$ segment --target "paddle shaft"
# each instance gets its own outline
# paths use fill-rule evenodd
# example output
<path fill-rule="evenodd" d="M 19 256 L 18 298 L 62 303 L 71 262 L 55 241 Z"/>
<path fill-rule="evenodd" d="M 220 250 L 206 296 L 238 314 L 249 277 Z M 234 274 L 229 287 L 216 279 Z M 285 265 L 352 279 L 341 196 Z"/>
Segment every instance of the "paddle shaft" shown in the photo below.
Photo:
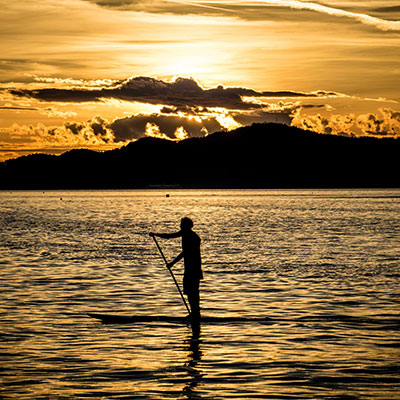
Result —
<path fill-rule="evenodd" d="M 189 314 L 190 314 L 190 310 L 188 305 L 178 284 L 175 277 L 170 268 L 167 268 L 170 273 L 171 277 L 172 277 L 177 288 L 185 306 Z M 168 262 L 165 256 L 162 251 L 162 250 L 157 241 L 155 237 L 156 236 L 152 236 L 157 247 L 166 265 L 168 264 Z"/>

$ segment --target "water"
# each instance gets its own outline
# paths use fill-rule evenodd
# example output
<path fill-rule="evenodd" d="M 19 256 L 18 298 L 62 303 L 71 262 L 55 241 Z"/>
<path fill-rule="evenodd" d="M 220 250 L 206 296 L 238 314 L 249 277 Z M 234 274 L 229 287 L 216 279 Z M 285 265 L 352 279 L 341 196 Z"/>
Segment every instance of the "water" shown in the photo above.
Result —
<path fill-rule="evenodd" d="M 0 297 L 0 361 L 0 398 L 35 399 L 257 399 L 400 399 L 400 317 L 399 313 L 400 243 L 400 190 L 172 191 L 142 191 L 0 192 L 0 275 L 2 290 Z M 269 316 L 273 319 L 269 323 L 203 324 L 198 339 L 187 325 L 157 324 L 104 325 L 86 315 L 89 311 L 122 314 L 185 315 L 184 307 L 154 243 L 148 235 L 149 231 L 175 231 L 178 227 L 180 217 L 191 216 L 201 237 L 205 279 L 201 287 L 203 315 Z M 180 251 L 179 240 L 159 240 L 169 260 Z M 176 278 L 181 282 L 181 265 L 175 267 Z"/>

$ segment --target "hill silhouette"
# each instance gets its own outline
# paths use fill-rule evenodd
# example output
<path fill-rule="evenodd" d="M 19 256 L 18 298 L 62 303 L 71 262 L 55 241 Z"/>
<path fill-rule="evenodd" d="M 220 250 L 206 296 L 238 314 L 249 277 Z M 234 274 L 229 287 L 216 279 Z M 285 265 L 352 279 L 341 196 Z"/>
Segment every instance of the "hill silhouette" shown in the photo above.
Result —
<path fill-rule="evenodd" d="M 74 189 L 139 188 L 174 185 L 184 188 L 298 188 L 399 187 L 400 182 L 397 161 L 400 150 L 400 139 L 382 139 L 365 137 L 357 138 L 319 134 L 284 125 L 270 123 L 253 125 L 228 132 L 218 132 L 203 138 L 192 138 L 177 142 L 149 137 L 140 139 L 121 148 L 101 153 L 88 150 L 71 150 L 59 156 L 40 154 L 26 156 L 0 163 L 0 189 Z"/>

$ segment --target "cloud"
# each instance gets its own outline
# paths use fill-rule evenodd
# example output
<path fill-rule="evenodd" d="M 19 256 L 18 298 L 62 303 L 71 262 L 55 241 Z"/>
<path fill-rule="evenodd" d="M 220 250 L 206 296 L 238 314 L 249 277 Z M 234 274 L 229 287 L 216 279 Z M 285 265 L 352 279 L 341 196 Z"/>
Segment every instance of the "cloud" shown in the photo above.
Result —
<path fill-rule="evenodd" d="M 69 89 L 49 88 L 33 90 L 22 89 L 9 91 L 15 96 L 33 98 L 43 101 L 52 102 L 97 102 L 106 99 L 112 99 L 161 105 L 169 105 L 179 107 L 223 107 L 229 109 L 253 109 L 261 106 L 243 101 L 243 97 L 315 97 L 323 95 L 316 93 L 306 93 L 286 91 L 279 91 L 275 92 L 269 91 L 259 92 L 252 89 L 237 87 L 224 87 L 220 85 L 214 88 L 208 89 L 201 87 L 197 81 L 192 78 L 178 78 L 172 82 L 165 81 L 149 77 L 133 77 L 111 88 L 93 89 Z"/>
<path fill-rule="evenodd" d="M 231 113 L 233 119 L 241 125 L 250 125 L 254 123 L 261 123 L 268 122 L 279 123 L 289 125 L 291 124 L 291 119 L 290 112 L 284 112 L 286 111 L 278 112 L 274 112 L 262 110 L 256 112 L 248 113 Z"/>
<path fill-rule="evenodd" d="M 289 91 L 259 91 L 243 87 L 222 87 L 204 88 L 193 78 L 179 78 L 169 81 L 146 77 L 136 77 L 121 81 L 96 80 L 92 81 L 50 78 L 40 78 L 38 84 L 52 86 L 46 88 L 40 87 L 0 91 L 2 104 L 0 110 L 15 111 L 19 120 L 13 117 L 12 122 L 22 121 L 9 128 L 0 128 L 0 152 L 3 159 L 31 149 L 35 149 L 55 153 L 74 148 L 86 148 L 100 150 L 115 148 L 145 136 L 159 137 L 171 140 L 181 140 L 185 138 L 202 137 L 217 131 L 228 130 L 255 123 L 272 122 L 295 126 L 320 133 L 357 136 L 400 137 L 400 112 L 392 109 L 395 103 L 382 99 L 364 99 L 347 96 L 337 92 L 321 90 L 308 93 Z M 46 122 L 53 126 L 26 124 L 27 117 L 36 123 L 38 118 L 31 110 L 53 119 Z M 97 101 L 101 103 L 82 108 L 82 101 Z M 352 114 L 348 113 L 352 101 L 360 107 L 352 107 Z M 65 105 L 59 104 L 72 99 L 72 103 Z M 91 117 L 93 108 L 98 115 Z M 45 104 L 39 100 L 58 103 Z M 67 119 L 63 124 L 61 118 Z M 28 117 L 24 114 L 26 109 Z"/>
<path fill-rule="evenodd" d="M 250 125 L 254 123 L 272 122 L 290 125 L 292 109 L 270 111 L 257 109 L 257 110 L 235 112 L 221 109 L 193 108 L 165 107 L 161 109 L 161 113 L 145 114 L 138 114 L 123 118 L 119 118 L 113 121 L 109 126 L 113 133 L 117 142 L 137 139 L 148 135 L 150 123 L 152 130 L 155 126 L 165 138 L 174 139 L 182 139 L 183 131 L 185 132 L 185 137 L 202 137 L 217 131 L 234 129 L 244 125 Z"/>
<path fill-rule="evenodd" d="M 301 114 L 302 108 L 297 108 L 292 115 L 292 125 L 304 129 L 311 130 L 318 133 L 354 136 L 395 137 L 400 137 L 400 112 L 394 110 L 389 108 L 380 108 L 378 113 L 369 113 L 357 115 L 352 113 L 343 115 L 336 114 L 325 116 L 320 114 L 312 115 L 305 115 Z"/>
<path fill-rule="evenodd" d="M 61 129 L 61 131 L 67 130 L 65 131 L 72 133 L 76 137 L 88 141 L 93 141 L 93 144 L 97 144 L 102 143 L 106 144 L 111 143 L 115 143 L 115 137 L 113 131 L 110 129 L 108 121 L 100 116 L 96 116 L 92 118 L 92 119 L 82 123 L 73 122 L 69 122 L 64 125 Z"/>
<path fill-rule="evenodd" d="M 389 31 L 400 31 L 400 21 L 392 21 L 374 17 L 367 14 L 348 11 L 311 2 L 306 2 L 295 0 L 255 0 L 250 3 L 267 4 L 292 8 L 295 9 L 308 10 L 330 15 L 333 16 L 350 18 L 358 21 L 364 24 L 373 26 L 380 30 Z"/>
<path fill-rule="evenodd" d="M 389 6 L 385 7 L 380 7 L 372 9 L 372 11 L 383 13 L 393 13 L 400 12 L 400 6 Z"/>
<path fill-rule="evenodd" d="M 364 133 L 368 135 L 379 136 L 387 136 L 400 137 L 400 112 L 393 110 L 389 108 L 380 108 L 380 114 L 374 114 L 372 113 L 360 115 L 357 119 L 357 123 L 359 127 Z"/>
<path fill-rule="evenodd" d="M 42 77 L 34 76 L 34 82 L 41 82 L 55 85 L 59 86 L 63 86 L 67 85 L 82 88 L 99 88 L 113 86 L 121 82 L 117 80 L 105 79 L 90 80 L 80 79 L 64 78 L 52 77 Z"/>
<path fill-rule="evenodd" d="M 197 118 L 187 115 L 183 116 L 177 115 L 169 115 L 157 114 L 147 115 L 140 114 L 130 116 L 125 118 L 117 119 L 111 123 L 109 127 L 113 131 L 116 142 L 137 139 L 146 135 L 147 125 L 157 126 L 160 132 L 164 134 L 171 139 L 179 138 L 176 133 L 179 128 L 183 128 L 189 137 L 201 137 L 213 132 L 224 129 L 223 125 L 217 120 L 217 117 L 209 117 Z"/>
<path fill-rule="evenodd" d="M 181 140 L 193 137 L 203 137 L 214 132 L 238 127 L 244 124 L 267 121 L 279 122 L 276 118 L 288 118 L 277 114 L 276 117 L 266 112 L 247 112 L 246 117 L 242 116 L 238 113 L 229 112 L 221 110 L 217 111 L 209 109 L 182 109 L 165 107 L 161 114 L 138 114 L 110 121 L 98 115 L 84 122 L 69 121 L 60 126 L 47 126 L 41 123 L 34 125 L 22 125 L 15 123 L 8 129 L 0 129 L 0 160 L 3 160 L 37 152 L 56 154 L 75 148 L 86 148 L 101 151 L 115 148 L 134 140 L 147 136 L 162 138 L 172 140 Z"/>
<path fill-rule="evenodd" d="M 241 96 L 261 95 L 264 100 L 266 92 L 258 92 L 251 89 L 239 88 L 225 88 L 221 86 L 211 89 L 204 89 L 195 80 L 182 78 L 170 83 L 150 78 L 136 78 L 124 82 L 116 88 L 110 89 L 119 91 L 119 97 L 128 96 L 132 97 L 139 93 L 149 101 L 174 103 L 162 106 L 158 112 L 148 113 L 141 112 L 124 117 L 117 117 L 111 120 L 98 115 L 85 121 L 73 121 L 77 116 L 76 111 L 60 111 L 54 107 L 42 107 L 35 110 L 59 122 L 59 118 L 69 118 L 62 126 L 48 126 L 44 124 L 28 125 L 14 123 L 11 128 L 0 129 L 0 152 L 8 158 L 21 154 L 26 154 L 24 149 L 54 153 L 69 149 L 82 147 L 99 150 L 118 147 L 125 143 L 147 136 L 167 138 L 171 140 L 180 140 L 193 137 L 203 137 L 217 131 L 228 130 L 258 122 L 276 122 L 290 124 L 290 114 L 297 103 L 279 101 L 276 105 L 254 104 L 243 101 Z M 227 102 L 238 107 L 233 109 L 222 107 Z M 15 152 L 10 153 L 10 147 L 14 147 Z M 40 90 L 31 92 L 47 93 Z M 84 92 L 99 91 L 95 89 Z"/>
<path fill-rule="evenodd" d="M 233 11 L 225 7 L 197 2 L 176 1 L 168 0 L 159 1 L 145 0 L 138 1 L 134 0 L 86 0 L 99 6 L 125 11 L 134 11 L 138 12 L 175 14 L 179 15 L 196 14 L 208 14 L 212 11 L 219 14 L 232 13 Z"/>
<path fill-rule="evenodd" d="M 215 132 L 239 127 L 257 122 L 274 122 L 290 124 L 290 118 L 288 113 L 270 112 L 259 110 L 253 112 L 249 111 L 244 114 L 237 112 L 232 112 L 221 110 L 190 108 L 181 109 L 164 107 L 161 113 L 145 114 L 136 114 L 121 118 L 117 118 L 110 122 L 100 116 L 96 116 L 84 122 L 69 121 L 62 126 L 47 127 L 43 124 L 32 126 L 13 124 L 10 133 L 10 142 L 23 142 L 31 147 L 33 143 L 38 148 L 42 147 L 61 146 L 74 148 L 79 147 L 100 148 L 104 145 L 120 145 L 147 136 L 160 137 L 172 140 L 180 140 L 192 137 L 202 137 Z"/>
<path fill-rule="evenodd" d="M 100 6 L 122 10 L 139 11 L 154 13 L 171 13 L 182 15 L 198 13 L 207 14 L 221 14 L 231 16 L 234 14 L 245 19 L 271 19 L 271 6 L 289 8 L 299 10 L 311 11 L 337 17 L 343 17 L 355 20 L 363 24 L 369 25 L 384 31 L 400 31 L 400 21 L 388 20 L 372 16 L 365 13 L 350 11 L 339 8 L 324 5 L 310 1 L 288 0 L 241 0 L 233 2 L 225 0 L 210 0 L 206 1 L 200 0 L 184 1 L 178 0 L 156 1 L 145 0 L 141 1 L 129 0 L 117 1 L 119 0 L 86 0 Z M 395 12 L 399 11 L 399 6 L 377 8 L 370 10 L 377 12 Z M 289 17 L 289 13 L 284 16 L 280 15 L 280 19 Z M 264 15 L 262 8 L 268 8 Z"/>
<path fill-rule="evenodd" d="M 344 115 L 335 114 L 325 115 L 318 114 L 308 115 L 303 113 L 312 107 L 318 109 L 323 106 L 307 104 L 303 107 L 294 104 L 291 110 L 288 104 L 284 104 L 281 111 L 255 110 L 236 111 L 190 108 L 182 109 L 164 107 L 161 113 L 131 115 L 124 118 L 116 118 L 112 122 L 100 116 L 96 116 L 84 122 L 77 122 L 71 121 L 59 126 L 46 126 L 40 123 L 34 126 L 14 124 L 8 129 L 0 129 L 0 159 L 9 159 L 20 155 L 41 152 L 56 154 L 75 148 L 86 148 L 102 151 L 115 148 L 131 141 L 146 136 L 150 136 L 174 140 L 180 140 L 192 137 L 202 137 L 214 132 L 261 122 L 273 122 L 296 126 L 300 128 L 324 134 L 332 134 L 354 136 L 400 137 L 400 112 L 386 107 L 381 108 L 377 113 L 350 114 Z"/>
<path fill-rule="evenodd" d="M 83 123 L 67 123 L 62 126 L 47 126 L 41 123 L 34 125 L 22 125 L 15 123 L 9 128 L 5 129 L 0 129 L 0 159 L 6 159 L 37 152 L 44 152 L 53 154 L 57 154 L 75 148 L 87 148 L 97 150 L 102 150 L 113 149 L 121 145 L 114 143 L 114 134 L 108 127 L 108 122 L 97 116 L 92 119 Z"/>
<path fill-rule="evenodd" d="M 52 107 L 47 107 L 49 108 L 42 109 L 41 112 L 42 114 L 47 116 L 50 118 L 63 118 L 65 119 L 75 117 L 77 116 L 77 113 L 72 111 L 65 111 L 65 112 L 57 110 L 56 108 Z"/>
<path fill-rule="evenodd" d="M 30 111 L 37 111 L 40 109 L 33 107 L 29 107 L 11 106 L 0 106 L 0 110 L 14 110 L 19 111 L 17 110 Z"/>

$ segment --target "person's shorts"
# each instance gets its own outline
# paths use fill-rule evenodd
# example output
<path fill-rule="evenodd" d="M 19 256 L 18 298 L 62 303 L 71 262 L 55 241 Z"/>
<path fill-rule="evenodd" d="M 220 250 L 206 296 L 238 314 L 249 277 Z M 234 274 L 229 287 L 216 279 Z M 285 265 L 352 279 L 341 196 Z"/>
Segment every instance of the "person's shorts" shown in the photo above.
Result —
<path fill-rule="evenodd" d="M 185 279 L 184 277 L 183 282 L 183 290 L 186 295 L 194 294 L 199 292 L 199 288 L 200 280 L 198 279 Z"/>

